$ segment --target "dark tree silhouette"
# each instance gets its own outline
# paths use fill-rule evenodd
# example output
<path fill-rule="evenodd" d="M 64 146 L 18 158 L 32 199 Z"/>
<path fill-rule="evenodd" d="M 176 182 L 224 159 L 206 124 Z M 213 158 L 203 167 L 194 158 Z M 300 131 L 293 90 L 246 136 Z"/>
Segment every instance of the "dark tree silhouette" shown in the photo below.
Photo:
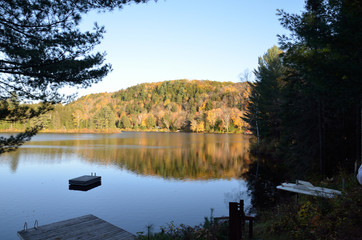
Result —
<path fill-rule="evenodd" d="M 105 11 L 120 8 L 125 4 L 146 2 L 149 0 L 41 0 L 37 1 L 29 0 L 5 0 L 0 2 L 0 121 L 27 121 L 51 109 L 53 104 L 68 101 L 73 98 L 74 94 L 61 94 L 59 90 L 65 87 L 85 88 L 101 80 L 111 69 L 110 64 L 104 64 L 105 53 L 92 53 L 94 47 L 99 44 L 105 29 L 95 24 L 93 31 L 81 32 L 78 27 L 81 19 L 81 15 L 93 10 Z M 36 134 L 42 126 L 38 125 L 25 131 L 25 132 L 9 138 L 0 137 L 0 153 L 13 150 Z M 35 101 L 40 102 L 39 106 L 35 109 L 23 104 Z"/>

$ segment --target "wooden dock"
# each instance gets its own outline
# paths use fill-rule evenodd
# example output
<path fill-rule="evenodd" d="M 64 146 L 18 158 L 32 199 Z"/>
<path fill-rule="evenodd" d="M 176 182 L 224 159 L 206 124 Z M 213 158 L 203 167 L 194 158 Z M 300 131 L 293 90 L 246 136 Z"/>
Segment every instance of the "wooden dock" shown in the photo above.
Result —
<path fill-rule="evenodd" d="M 21 240 L 90 240 L 134 240 L 136 236 L 118 227 L 113 225 L 108 222 L 90 214 L 83 216 L 42 226 L 25 230 L 19 231 L 18 234 Z"/>

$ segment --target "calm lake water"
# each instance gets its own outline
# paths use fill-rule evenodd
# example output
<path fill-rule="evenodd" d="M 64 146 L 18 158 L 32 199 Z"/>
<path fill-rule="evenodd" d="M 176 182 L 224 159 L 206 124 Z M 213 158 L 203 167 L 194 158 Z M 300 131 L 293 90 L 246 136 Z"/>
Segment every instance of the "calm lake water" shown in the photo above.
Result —
<path fill-rule="evenodd" d="M 155 232 L 172 221 L 176 224 L 196 225 L 203 222 L 204 217 L 209 217 L 212 208 L 215 216 L 228 216 L 228 202 L 245 198 L 246 206 L 250 206 L 250 198 L 247 193 L 246 184 L 240 177 L 245 170 L 249 160 L 248 155 L 249 140 L 247 136 L 236 134 L 150 133 L 125 132 L 118 134 L 39 134 L 15 152 L 0 155 L 0 240 L 18 239 L 16 232 L 23 229 L 24 222 L 28 222 L 28 227 L 33 227 L 35 219 L 42 225 L 88 214 L 95 215 L 134 234 L 146 230 L 146 225 L 152 224 Z M 79 176 L 94 173 L 102 177 L 102 185 L 88 191 L 69 190 L 68 180 Z"/>

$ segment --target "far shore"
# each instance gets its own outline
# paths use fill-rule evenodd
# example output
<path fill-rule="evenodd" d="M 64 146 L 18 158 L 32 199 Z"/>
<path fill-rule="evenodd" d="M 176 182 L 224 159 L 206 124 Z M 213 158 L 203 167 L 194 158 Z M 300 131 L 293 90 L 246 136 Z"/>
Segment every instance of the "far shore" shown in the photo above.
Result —
<path fill-rule="evenodd" d="M 156 132 L 171 133 L 175 133 L 179 132 L 184 133 L 197 133 L 195 132 L 191 132 L 181 131 L 179 130 L 173 131 L 166 129 L 136 129 L 138 130 L 132 129 L 119 129 L 115 128 L 113 129 L 66 129 L 50 130 L 48 129 L 39 131 L 39 133 L 52 133 L 67 134 L 67 133 L 71 134 L 82 133 L 86 134 L 88 133 L 90 134 L 95 133 L 104 134 L 108 133 L 111 134 L 125 132 Z M 26 130 L 10 129 L 1 129 L 0 132 L 5 133 L 19 133 L 24 131 Z M 249 135 L 249 132 L 245 131 L 247 132 L 239 132 L 227 133 L 230 134 L 244 134 Z M 222 134 L 226 134 L 226 132 L 197 132 L 200 133 L 207 133 Z"/>
<path fill-rule="evenodd" d="M 120 133 L 123 132 L 119 129 L 74 129 L 64 130 L 66 129 L 58 130 L 50 130 L 46 129 L 48 130 L 42 130 L 38 132 L 41 133 L 57 133 L 61 134 L 72 133 Z M 2 129 L 0 132 L 7 133 L 19 133 L 24 131 L 25 130 L 9 129 Z"/>

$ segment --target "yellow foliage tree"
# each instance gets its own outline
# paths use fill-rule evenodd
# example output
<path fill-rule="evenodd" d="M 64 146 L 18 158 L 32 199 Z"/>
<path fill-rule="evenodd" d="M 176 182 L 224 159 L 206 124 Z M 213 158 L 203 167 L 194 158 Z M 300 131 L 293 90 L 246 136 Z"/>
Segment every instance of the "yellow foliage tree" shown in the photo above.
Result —
<path fill-rule="evenodd" d="M 206 116 L 206 120 L 210 127 L 214 127 L 216 123 L 219 118 L 218 110 L 217 109 L 213 109 L 209 111 L 205 114 L 208 116 Z"/>
<path fill-rule="evenodd" d="M 196 130 L 196 132 L 204 132 L 205 130 L 205 128 L 204 121 L 200 121 L 197 125 Z"/>
<path fill-rule="evenodd" d="M 245 128 L 246 124 L 245 121 L 242 120 L 243 114 L 243 112 L 236 108 L 233 108 L 231 111 L 231 118 L 235 126 L 236 126 L 241 130 L 244 126 Z"/>

